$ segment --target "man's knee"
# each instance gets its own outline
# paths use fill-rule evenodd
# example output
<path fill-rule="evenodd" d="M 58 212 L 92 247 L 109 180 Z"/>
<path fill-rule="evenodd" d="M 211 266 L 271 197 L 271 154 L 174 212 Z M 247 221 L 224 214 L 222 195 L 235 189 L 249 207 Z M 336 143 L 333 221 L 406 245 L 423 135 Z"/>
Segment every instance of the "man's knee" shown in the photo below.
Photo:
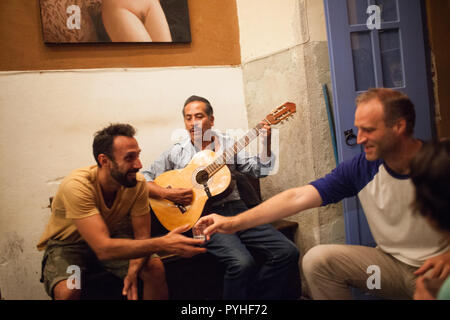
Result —
<path fill-rule="evenodd" d="M 67 280 L 62 280 L 57 283 L 54 287 L 53 292 L 53 298 L 56 300 L 79 300 L 81 297 L 81 289 L 72 289 L 67 286 Z"/>
<path fill-rule="evenodd" d="M 254 272 L 255 266 L 256 268 L 256 263 L 254 259 L 249 255 L 249 256 L 245 255 L 231 261 L 227 263 L 226 270 L 226 277 L 229 278 L 238 278 L 242 276 L 246 276 Z"/>
<path fill-rule="evenodd" d="M 323 269 L 325 267 L 329 266 L 336 256 L 336 252 L 333 245 L 319 245 L 312 248 L 304 255 L 302 263 L 302 268 L 303 272 L 307 278 L 312 275 L 319 270 Z"/>
<path fill-rule="evenodd" d="M 160 258 L 158 257 L 154 257 L 156 258 L 149 258 L 142 268 L 139 275 L 141 279 L 145 282 L 146 281 L 153 281 L 151 282 L 160 281 L 165 281 L 165 272 L 164 265 Z"/>
<path fill-rule="evenodd" d="M 298 249 L 293 243 L 289 242 L 284 245 L 280 247 L 273 251 L 266 262 L 266 264 L 271 265 L 278 267 L 282 265 L 284 266 L 289 265 L 298 265 L 300 255 Z"/>
<path fill-rule="evenodd" d="M 288 243 L 288 244 L 283 250 L 284 255 L 285 255 L 287 260 L 289 260 L 289 262 L 294 262 L 298 263 L 299 258 L 300 254 L 298 248 L 292 243 Z"/>

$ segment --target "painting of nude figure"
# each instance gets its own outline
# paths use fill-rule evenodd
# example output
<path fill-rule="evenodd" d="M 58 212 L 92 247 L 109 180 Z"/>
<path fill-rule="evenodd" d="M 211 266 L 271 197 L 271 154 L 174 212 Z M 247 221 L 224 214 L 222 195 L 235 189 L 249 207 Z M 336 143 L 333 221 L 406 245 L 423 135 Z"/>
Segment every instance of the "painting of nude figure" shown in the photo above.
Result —
<path fill-rule="evenodd" d="M 177 42 L 186 43 L 191 42 L 190 24 L 187 0 L 60 0 L 40 0 L 40 6 L 44 43 L 80 43 L 113 42 L 146 42 L 173 43 Z"/>

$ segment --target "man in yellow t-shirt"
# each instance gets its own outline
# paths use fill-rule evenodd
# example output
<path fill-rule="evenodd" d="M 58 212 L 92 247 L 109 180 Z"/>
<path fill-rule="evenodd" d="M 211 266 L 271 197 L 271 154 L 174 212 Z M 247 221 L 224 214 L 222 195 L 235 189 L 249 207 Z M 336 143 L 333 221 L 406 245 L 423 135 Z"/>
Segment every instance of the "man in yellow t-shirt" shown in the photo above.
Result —
<path fill-rule="evenodd" d="M 52 214 L 46 229 L 37 246 L 38 250 L 45 250 L 42 265 L 42 281 L 49 296 L 55 299 L 79 299 L 83 290 L 82 281 L 74 276 L 82 278 L 84 273 L 89 271 L 93 266 L 99 266 L 124 280 L 123 294 L 129 299 L 137 299 L 137 276 L 143 280 L 143 299 L 164 299 L 168 297 L 163 264 L 155 252 L 163 250 L 188 257 L 207 250 L 198 246 L 204 241 L 185 237 L 180 234 L 188 230 L 189 226 L 177 228 L 165 236 L 150 239 L 150 219 L 147 187 L 144 177 L 138 172 L 142 167 L 139 157 L 141 151 L 135 138 L 135 128 L 126 124 L 113 124 L 96 133 L 93 145 L 93 151 L 97 165 L 75 170 L 64 179 L 59 188 L 52 203 Z"/>

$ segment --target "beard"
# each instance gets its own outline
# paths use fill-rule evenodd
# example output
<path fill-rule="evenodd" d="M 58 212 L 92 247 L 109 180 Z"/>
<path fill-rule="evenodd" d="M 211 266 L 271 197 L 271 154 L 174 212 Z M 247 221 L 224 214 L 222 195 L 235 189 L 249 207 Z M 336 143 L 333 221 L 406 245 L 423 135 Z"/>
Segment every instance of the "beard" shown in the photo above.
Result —
<path fill-rule="evenodd" d="M 128 177 L 129 172 L 130 173 L 136 173 L 140 170 L 133 169 L 128 171 L 124 173 L 120 171 L 116 162 L 112 160 L 113 166 L 110 172 L 114 180 L 126 188 L 131 188 L 136 186 L 137 185 L 137 181 L 136 177 Z"/>
<path fill-rule="evenodd" d="M 386 159 L 385 158 L 397 153 L 400 148 L 399 142 L 396 138 L 395 140 L 391 135 L 386 135 L 384 139 L 378 145 L 378 157 L 382 159 Z"/>
<path fill-rule="evenodd" d="M 371 149 L 369 153 L 366 150 L 366 159 L 370 161 L 374 161 L 380 159 L 384 159 L 389 156 L 396 153 L 399 148 L 398 140 L 394 139 L 389 135 L 385 135 L 382 139 L 379 139 L 379 141 L 370 143 Z"/>

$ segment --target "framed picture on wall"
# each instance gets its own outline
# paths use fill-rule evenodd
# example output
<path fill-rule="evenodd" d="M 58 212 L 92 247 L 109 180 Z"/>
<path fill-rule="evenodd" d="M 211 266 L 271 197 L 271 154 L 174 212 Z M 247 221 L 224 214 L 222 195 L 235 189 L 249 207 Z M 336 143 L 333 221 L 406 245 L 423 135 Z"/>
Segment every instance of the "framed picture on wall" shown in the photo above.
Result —
<path fill-rule="evenodd" d="M 174 43 L 178 42 L 185 43 L 191 42 L 190 24 L 187 0 L 62 0 L 40 0 L 40 8 L 44 43 L 84 43 L 119 42 L 145 42 Z"/>

